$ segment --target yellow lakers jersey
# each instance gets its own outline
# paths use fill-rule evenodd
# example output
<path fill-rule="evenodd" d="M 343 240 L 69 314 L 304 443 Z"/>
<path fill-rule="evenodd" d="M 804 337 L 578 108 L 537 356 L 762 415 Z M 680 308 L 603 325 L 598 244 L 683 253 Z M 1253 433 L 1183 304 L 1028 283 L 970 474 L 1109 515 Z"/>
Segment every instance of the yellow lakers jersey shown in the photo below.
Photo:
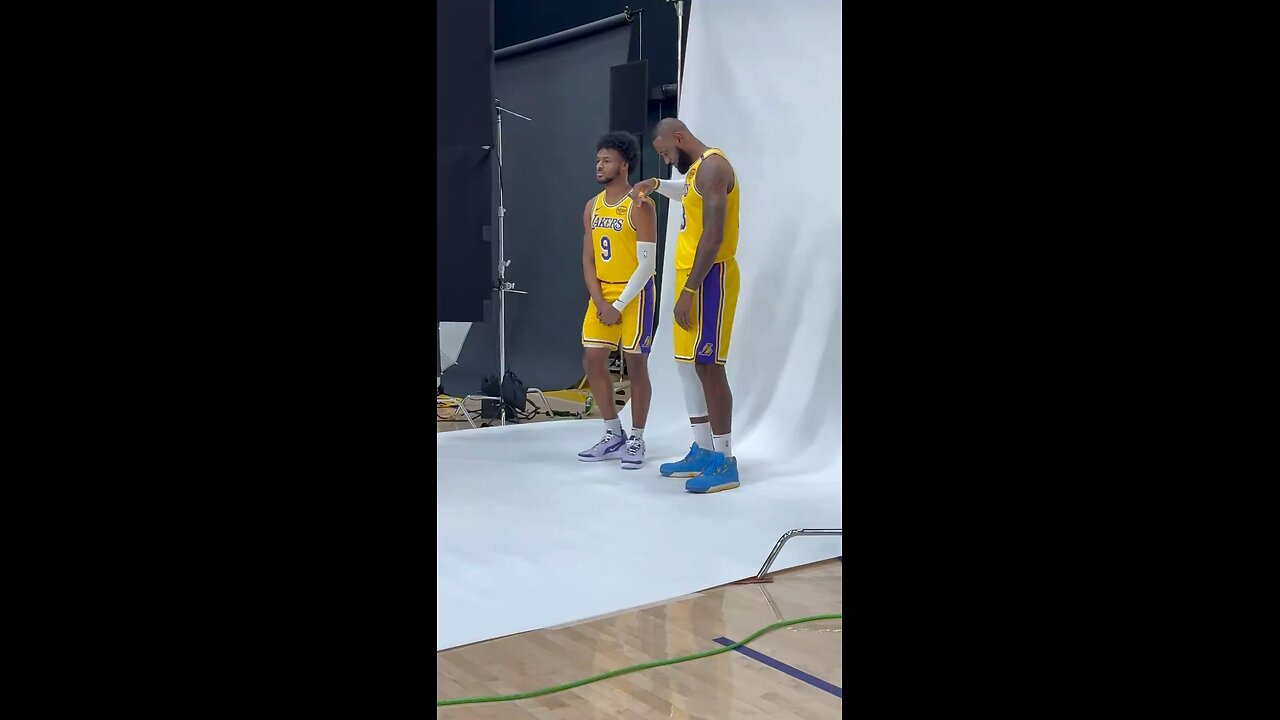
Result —
<path fill-rule="evenodd" d="M 591 218 L 591 233 L 595 248 L 595 266 L 597 278 L 603 282 L 626 283 L 638 267 L 637 250 L 637 232 L 630 215 L 632 199 L 626 195 L 616 205 L 609 205 L 605 200 L 605 193 L 601 192 L 596 198 Z"/>
<path fill-rule="evenodd" d="M 682 218 L 675 256 L 675 266 L 677 270 L 690 270 L 693 266 L 697 247 L 703 232 L 704 206 L 703 198 L 698 192 L 695 184 L 697 173 L 703 159 L 711 155 L 719 155 L 728 159 L 723 152 L 710 147 L 690 168 L 685 177 L 685 187 L 682 202 Z M 735 173 L 727 198 L 722 242 L 713 262 L 720 262 L 734 257 L 738 240 L 739 228 L 739 202 L 740 188 Z"/>

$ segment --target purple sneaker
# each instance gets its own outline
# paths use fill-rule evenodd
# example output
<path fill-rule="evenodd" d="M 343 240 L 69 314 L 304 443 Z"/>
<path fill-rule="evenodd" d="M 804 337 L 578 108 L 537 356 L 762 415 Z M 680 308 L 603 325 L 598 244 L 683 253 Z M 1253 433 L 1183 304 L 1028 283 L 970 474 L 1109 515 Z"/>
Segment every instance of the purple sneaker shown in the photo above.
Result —
<path fill-rule="evenodd" d="M 621 461 L 621 468 L 630 470 L 639 469 L 644 465 L 645 447 L 643 439 L 639 437 L 633 436 L 627 440 L 624 454 Z"/>
<path fill-rule="evenodd" d="M 591 448 L 578 454 L 578 460 L 586 462 L 596 462 L 608 460 L 615 460 L 623 457 L 626 441 L 623 436 L 615 435 L 612 430 L 606 429 L 603 439 Z"/>

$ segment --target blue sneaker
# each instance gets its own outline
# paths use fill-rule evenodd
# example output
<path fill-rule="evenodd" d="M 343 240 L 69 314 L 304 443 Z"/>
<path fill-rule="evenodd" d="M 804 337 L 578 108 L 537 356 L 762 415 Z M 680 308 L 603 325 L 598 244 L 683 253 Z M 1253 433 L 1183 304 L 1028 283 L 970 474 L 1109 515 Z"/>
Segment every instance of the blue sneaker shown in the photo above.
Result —
<path fill-rule="evenodd" d="M 696 442 L 691 445 L 689 453 L 680 461 L 663 464 L 659 467 L 661 475 L 668 477 L 695 477 L 708 468 L 713 456 L 718 454 L 701 448 Z"/>
<path fill-rule="evenodd" d="M 685 487 L 687 491 L 697 493 L 712 493 L 736 488 L 740 485 L 736 462 L 736 458 L 724 458 L 723 454 L 713 453 L 716 459 L 715 465 L 698 476 L 688 479 Z"/>

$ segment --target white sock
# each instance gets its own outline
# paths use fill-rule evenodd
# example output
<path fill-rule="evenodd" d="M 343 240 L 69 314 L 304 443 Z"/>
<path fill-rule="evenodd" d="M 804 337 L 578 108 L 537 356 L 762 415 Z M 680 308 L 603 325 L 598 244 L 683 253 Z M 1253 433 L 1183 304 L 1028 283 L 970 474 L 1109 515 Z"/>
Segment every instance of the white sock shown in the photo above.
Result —
<path fill-rule="evenodd" d="M 644 434 L 644 428 L 633 428 L 632 436 L 643 439 Z"/>
<path fill-rule="evenodd" d="M 726 434 L 713 436 L 714 451 L 720 453 L 727 458 L 732 458 L 733 456 L 731 449 L 731 432 Z"/>
<path fill-rule="evenodd" d="M 622 429 L 620 419 L 616 418 L 604 421 L 605 427 L 616 435 L 621 437 L 622 433 Z"/>
<path fill-rule="evenodd" d="M 697 445 L 706 450 L 713 450 L 714 446 L 710 423 L 708 422 L 701 423 L 691 423 L 691 425 Z"/>

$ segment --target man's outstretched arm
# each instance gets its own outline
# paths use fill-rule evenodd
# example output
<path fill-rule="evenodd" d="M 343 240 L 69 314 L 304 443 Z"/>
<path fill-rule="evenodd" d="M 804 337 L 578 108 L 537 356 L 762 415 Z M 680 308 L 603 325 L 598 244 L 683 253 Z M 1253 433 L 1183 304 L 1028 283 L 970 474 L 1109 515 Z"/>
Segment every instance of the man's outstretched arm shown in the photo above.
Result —
<path fill-rule="evenodd" d="M 620 311 L 641 292 L 655 272 L 656 264 L 656 212 L 653 202 L 634 203 L 630 205 L 629 219 L 637 231 L 637 241 L 636 254 L 638 265 L 618 299 L 613 303 L 613 307 Z"/>

